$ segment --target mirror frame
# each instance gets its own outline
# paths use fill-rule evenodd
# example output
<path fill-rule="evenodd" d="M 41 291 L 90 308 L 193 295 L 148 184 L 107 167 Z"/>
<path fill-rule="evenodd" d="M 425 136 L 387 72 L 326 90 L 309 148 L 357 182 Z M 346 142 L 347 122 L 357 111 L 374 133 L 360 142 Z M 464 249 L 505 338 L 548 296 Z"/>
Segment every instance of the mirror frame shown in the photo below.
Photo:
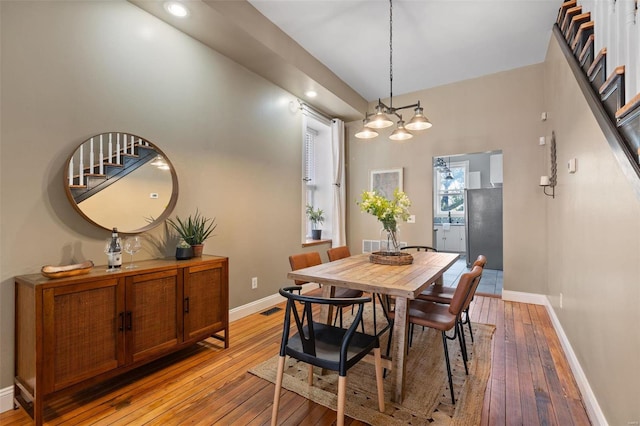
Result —
<path fill-rule="evenodd" d="M 178 180 L 175 168 L 164 152 L 155 144 L 146 139 L 132 133 L 126 132 L 105 132 L 90 137 L 77 146 L 76 148 L 66 160 L 63 181 L 66 196 L 73 207 L 82 217 L 90 223 L 102 229 L 110 231 L 113 229 L 98 223 L 84 213 L 76 202 L 69 186 L 69 166 L 70 162 L 81 146 L 90 141 L 93 138 L 98 140 L 101 135 L 116 134 L 125 134 L 148 143 L 162 156 L 170 168 L 172 187 L 172 191 L 170 199 L 161 215 L 160 215 L 151 222 L 140 228 L 133 230 L 118 230 L 120 234 L 129 234 L 127 235 L 138 234 L 153 229 L 165 221 L 173 211 L 177 202 L 179 191 Z"/>

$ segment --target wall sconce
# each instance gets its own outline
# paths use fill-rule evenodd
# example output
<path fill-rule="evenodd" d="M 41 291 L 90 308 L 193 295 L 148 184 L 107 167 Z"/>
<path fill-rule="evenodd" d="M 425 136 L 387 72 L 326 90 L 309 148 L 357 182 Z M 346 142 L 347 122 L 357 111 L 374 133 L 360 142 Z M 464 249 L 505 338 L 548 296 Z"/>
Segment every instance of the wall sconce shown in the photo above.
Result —
<path fill-rule="evenodd" d="M 557 164 L 556 147 L 555 132 L 552 132 L 551 143 L 550 141 L 551 176 L 541 176 L 540 181 L 540 185 L 543 189 L 544 194 L 553 198 L 555 198 L 555 188 L 557 180 Z M 546 192 L 548 187 L 552 188 L 551 189 L 551 193 Z"/>

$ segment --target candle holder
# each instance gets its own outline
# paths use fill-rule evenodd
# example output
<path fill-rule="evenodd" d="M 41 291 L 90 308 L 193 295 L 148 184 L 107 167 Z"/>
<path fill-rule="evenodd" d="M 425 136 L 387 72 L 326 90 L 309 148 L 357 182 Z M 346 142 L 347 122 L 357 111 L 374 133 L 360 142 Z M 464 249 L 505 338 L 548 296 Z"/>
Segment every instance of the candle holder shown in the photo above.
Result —
<path fill-rule="evenodd" d="M 555 188 L 557 180 L 557 160 L 556 147 L 555 132 L 552 132 L 551 143 L 550 141 L 551 176 L 541 176 L 540 181 L 540 186 L 543 187 L 543 193 L 548 196 L 555 198 Z M 550 187 L 551 189 L 551 193 L 548 193 L 546 189 Z"/>

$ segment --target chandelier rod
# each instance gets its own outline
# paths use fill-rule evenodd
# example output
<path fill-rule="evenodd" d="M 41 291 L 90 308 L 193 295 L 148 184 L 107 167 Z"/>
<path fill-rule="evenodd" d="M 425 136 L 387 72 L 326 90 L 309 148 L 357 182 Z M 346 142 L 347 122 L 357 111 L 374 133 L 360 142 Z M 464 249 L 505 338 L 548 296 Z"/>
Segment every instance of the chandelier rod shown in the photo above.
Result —
<path fill-rule="evenodd" d="M 389 59 L 390 63 L 390 109 L 393 110 L 393 65 L 392 61 L 393 55 L 393 19 L 392 0 L 389 0 L 389 29 L 390 27 L 389 34 L 390 34 L 389 39 L 389 43 L 390 55 Z"/>

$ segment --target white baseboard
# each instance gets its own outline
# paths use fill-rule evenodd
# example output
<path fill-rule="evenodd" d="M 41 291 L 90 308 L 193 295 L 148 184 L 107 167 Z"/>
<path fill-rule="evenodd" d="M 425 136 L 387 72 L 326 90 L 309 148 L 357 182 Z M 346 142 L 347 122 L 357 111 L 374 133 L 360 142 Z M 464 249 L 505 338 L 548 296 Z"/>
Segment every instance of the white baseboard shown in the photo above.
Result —
<path fill-rule="evenodd" d="M 0 390 L 0 413 L 8 411 L 14 409 L 13 402 L 13 386 L 10 386 Z"/>
<path fill-rule="evenodd" d="M 597 426 L 607 426 L 608 423 L 601 409 L 584 372 L 562 327 L 553 307 L 547 297 L 545 305 L 549 316 L 563 348 L 584 402 L 587 413 L 592 425 Z"/>
<path fill-rule="evenodd" d="M 504 301 L 508 301 L 540 305 L 547 305 L 548 301 L 547 297 L 542 294 L 519 292 L 515 291 L 503 290 L 502 293 L 502 298 Z"/>
<path fill-rule="evenodd" d="M 284 301 L 285 299 L 278 293 L 266 297 L 232 309 L 229 312 L 229 321 L 231 322 L 245 317 L 254 313 L 260 312 Z M 302 294 L 314 289 L 317 288 L 317 284 L 306 284 L 302 286 Z"/>

